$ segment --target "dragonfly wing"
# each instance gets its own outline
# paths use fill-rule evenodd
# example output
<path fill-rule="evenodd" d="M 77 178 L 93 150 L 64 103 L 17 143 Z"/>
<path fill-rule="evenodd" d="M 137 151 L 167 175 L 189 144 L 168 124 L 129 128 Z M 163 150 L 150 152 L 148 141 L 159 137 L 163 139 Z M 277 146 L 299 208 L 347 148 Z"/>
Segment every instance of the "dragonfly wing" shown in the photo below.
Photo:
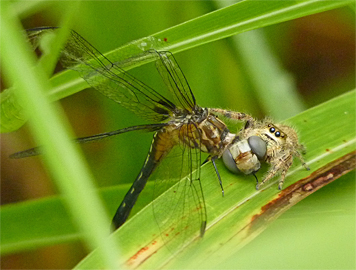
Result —
<path fill-rule="evenodd" d="M 154 121 L 163 121 L 167 119 L 172 115 L 176 108 L 174 104 L 156 91 L 134 77 L 124 70 L 125 67 L 137 65 L 141 61 L 153 61 L 159 58 L 158 56 L 149 51 L 143 53 L 126 59 L 121 62 L 115 63 L 112 62 L 102 54 L 93 46 L 76 32 L 72 30 L 68 39 L 61 53 L 60 61 L 64 67 L 78 71 L 81 77 L 86 80 L 89 85 L 107 97 L 113 100 L 138 115 L 142 118 Z M 36 47 L 39 43 L 39 39 L 44 33 L 56 31 L 56 28 L 39 28 L 41 29 L 28 30 L 29 38 Z"/>
<path fill-rule="evenodd" d="M 180 68 L 179 65 L 171 52 L 167 51 L 158 51 L 151 49 L 141 54 L 124 60 L 115 64 L 123 69 L 127 66 L 136 66 L 136 63 L 141 63 L 145 61 L 150 61 L 155 60 L 156 67 L 162 79 L 175 100 L 175 104 L 179 104 L 181 108 L 183 108 L 191 112 L 196 104 L 195 97 L 183 72 Z"/>
<path fill-rule="evenodd" d="M 197 149 L 192 149 L 185 146 L 181 145 L 175 147 L 165 159 L 161 163 L 154 175 L 155 179 L 153 210 L 156 221 L 160 229 L 163 240 L 170 251 L 174 253 L 186 244 L 204 234 L 207 219 L 206 210 L 200 179 L 201 151 Z"/>
<path fill-rule="evenodd" d="M 61 61 L 66 68 L 70 68 L 78 71 L 83 78 L 94 88 L 107 97 L 111 99 L 140 116 L 142 118 L 154 121 L 162 121 L 169 118 L 175 108 L 174 104 L 151 88 L 125 71 L 121 66 L 135 65 L 139 61 L 155 59 L 155 56 L 150 53 L 144 52 L 141 54 L 124 60 L 122 64 L 118 63 L 113 63 L 96 49 L 88 42 L 77 33 L 71 30 L 71 35 L 67 42 L 63 51 Z"/>
<path fill-rule="evenodd" d="M 195 98 L 187 81 L 184 74 L 180 68 L 172 53 L 167 51 L 163 52 L 158 52 L 160 59 L 156 63 L 156 67 L 166 85 L 175 99 L 176 103 L 186 110 L 191 112 L 196 104 Z"/>

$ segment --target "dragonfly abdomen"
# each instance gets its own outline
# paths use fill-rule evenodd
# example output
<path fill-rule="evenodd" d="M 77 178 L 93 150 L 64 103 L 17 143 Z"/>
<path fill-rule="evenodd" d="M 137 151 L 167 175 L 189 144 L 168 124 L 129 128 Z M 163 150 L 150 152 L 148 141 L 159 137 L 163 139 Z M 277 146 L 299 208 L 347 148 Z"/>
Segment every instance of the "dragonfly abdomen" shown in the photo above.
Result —
<path fill-rule="evenodd" d="M 172 130 L 173 126 L 169 126 L 162 129 L 155 133 L 151 146 L 150 150 L 148 154 L 145 162 L 139 174 L 130 188 L 116 212 L 113 218 L 112 222 L 115 229 L 119 228 L 127 219 L 140 194 L 144 188 L 146 184 L 148 179 L 164 157 L 166 156 L 177 142 L 176 128 Z"/>

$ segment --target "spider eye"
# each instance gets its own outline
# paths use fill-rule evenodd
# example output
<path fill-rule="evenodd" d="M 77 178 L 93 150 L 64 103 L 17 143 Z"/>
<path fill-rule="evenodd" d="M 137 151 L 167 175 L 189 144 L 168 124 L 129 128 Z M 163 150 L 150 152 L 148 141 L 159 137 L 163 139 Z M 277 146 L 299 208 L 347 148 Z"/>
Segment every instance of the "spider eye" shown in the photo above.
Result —
<path fill-rule="evenodd" d="M 275 131 L 275 128 L 273 127 L 272 127 L 268 130 L 272 133 L 276 132 Z"/>
<path fill-rule="evenodd" d="M 281 135 L 279 131 L 278 130 L 275 134 L 276 137 L 280 137 L 280 135 Z"/>
<path fill-rule="evenodd" d="M 266 154 L 267 149 L 267 145 L 265 141 L 264 141 L 258 136 L 252 136 L 248 138 L 248 143 L 250 147 L 252 152 L 256 155 L 259 160 L 263 160 Z"/>

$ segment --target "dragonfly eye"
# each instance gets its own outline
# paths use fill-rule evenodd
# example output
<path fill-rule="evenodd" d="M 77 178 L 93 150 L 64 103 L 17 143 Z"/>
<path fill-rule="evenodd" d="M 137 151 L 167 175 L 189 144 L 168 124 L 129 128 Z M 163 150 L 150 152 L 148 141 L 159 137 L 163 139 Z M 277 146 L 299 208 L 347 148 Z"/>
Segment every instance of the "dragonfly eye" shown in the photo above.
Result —
<path fill-rule="evenodd" d="M 265 141 L 264 141 L 258 136 L 252 136 L 248 138 L 248 141 L 250 148 L 251 146 L 251 151 L 257 156 L 259 160 L 263 160 L 266 154 L 267 149 L 267 145 Z"/>
<path fill-rule="evenodd" d="M 236 174 L 238 174 L 240 172 L 237 167 L 236 163 L 229 149 L 226 149 L 223 154 L 222 157 L 224 163 L 227 168 L 232 172 Z"/>

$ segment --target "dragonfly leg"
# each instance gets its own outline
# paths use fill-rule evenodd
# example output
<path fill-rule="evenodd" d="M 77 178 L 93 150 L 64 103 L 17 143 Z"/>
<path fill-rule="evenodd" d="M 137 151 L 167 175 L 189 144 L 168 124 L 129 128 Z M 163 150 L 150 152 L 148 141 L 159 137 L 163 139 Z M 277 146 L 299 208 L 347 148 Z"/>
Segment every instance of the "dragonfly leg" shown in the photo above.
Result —
<path fill-rule="evenodd" d="M 218 157 L 219 156 L 215 156 L 211 158 L 211 160 L 213 164 L 215 171 L 218 177 L 219 182 L 222 192 L 222 196 L 224 196 L 224 189 L 222 183 L 221 178 L 216 165 L 215 161 Z"/>
<path fill-rule="evenodd" d="M 203 165 L 210 161 L 211 160 L 211 156 L 207 157 L 203 163 L 200 165 Z"/>
<path fill-rule="evenodd" d="M 222 196 L 224 196 L 224 191 L 222 183 L 221 178 L 216 165 L 215 160 L 218 159 L 218 156 L 213 156 L 215 157 L 210 156 L 208 157 L 207 157 L 205 161 L 202 164 L 202 165 L 208 163 L 206 162 L 212 161 L 212 163 L 214 167 L 216 173 L 218 177 L 219 182 L 222 192 Z"/>

